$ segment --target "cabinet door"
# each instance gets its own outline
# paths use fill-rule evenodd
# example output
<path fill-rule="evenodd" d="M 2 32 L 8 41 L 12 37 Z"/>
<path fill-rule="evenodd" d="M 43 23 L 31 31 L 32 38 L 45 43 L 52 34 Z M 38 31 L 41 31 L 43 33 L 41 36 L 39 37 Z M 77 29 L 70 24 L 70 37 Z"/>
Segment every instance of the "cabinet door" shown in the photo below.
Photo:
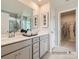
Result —
<path fill-rule="evenodd" d="M 43 41 L 44 40 L 40 41 L 40 57 L 42 57 L 44 53 L 44 45 Z"/>
<path fill-rule="evenodd" d="M 12 53 L 1 58 L 2 59 L 20 59 L 18 53 L 20 52 L 18 51 L 13 53 Z"/>
<path fill-rule="evenodd" d="M 0 59 L 32 59 L 32 46 L 28 46 L 28 47 L 22 49 L 10 54 L 3 57 Z"/>
<path fill-rule="evenodd" d="M 43 36 L 39 39 L 41 40 L 40 43 L 40 57 L 42 57 L 48 50 L 48 37 L 47 36 Z"/>
<path fill-rule="evenodd" d="M 39 59 L 39 50 L 37 53 L 33 54 L 33 59 Z"/>
<path fill-rule="evenodd" d="M 44 43 L 45 49 L 44 47 L 45 54 L 48 50 L 48 39 L 46 39 Z"/>
<path fill-rule="evenodd" d="M 32 46 L 29 46 L 21 50 L 20 49 L 19 57 L 20 55 L 20 59 L 32 59 Z"/>

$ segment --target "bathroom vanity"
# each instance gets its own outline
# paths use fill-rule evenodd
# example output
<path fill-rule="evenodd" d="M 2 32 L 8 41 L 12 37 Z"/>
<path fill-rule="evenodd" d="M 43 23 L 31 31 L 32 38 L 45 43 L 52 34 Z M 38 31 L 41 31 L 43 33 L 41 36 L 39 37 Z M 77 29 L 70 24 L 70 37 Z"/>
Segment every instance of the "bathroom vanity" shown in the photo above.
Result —
<path fill-rule="evenodd" d="M 1 51 L 1 55 L 2 59 L 39 59 L 43 57 L 46 53 L 47 51 L 48 53 L 48 44 L 49 40 L 48 42 L 49 36 L 48 34 L 38 34 L 37 36 L 29 37 L 21 37 L 17 39 L 12 40 L 12 39 L 8 41 L 8 39 L 5 40 L 7 41 L 3 40 L 2 42 Z"/>
<path fill-rule="evenodd" d="M 24 4 L 19 0 L 2 0 L 1 3 L 2 3 L 1 6 L 1 28 L 2 26 L 1 31 L 1 59 L 41 59 L 45 54 L 48 50 L 49 41 L 49 37 L 48 30 L 46 33 L 45 29 L 43 32 L 38 25 L 40 24 L 38 22 L 39 18 L 38 20 L 39 16 L 39 13 L 37 13 L 37 9 L 36 8 L 34 9 L 31 7 L 25 4 Z M 25 32 L 20 31 L 23 29 Z M 22 35 L 27 34 L 24 36 Z"/>

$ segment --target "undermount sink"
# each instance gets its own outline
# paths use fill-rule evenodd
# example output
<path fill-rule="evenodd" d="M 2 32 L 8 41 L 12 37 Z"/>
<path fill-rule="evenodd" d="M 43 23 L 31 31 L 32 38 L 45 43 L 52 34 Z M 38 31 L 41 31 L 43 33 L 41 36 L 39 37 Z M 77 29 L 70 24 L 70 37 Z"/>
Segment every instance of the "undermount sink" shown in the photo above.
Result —
<path fill-rule="evenodd" d="M 38 30 L 32 30 L 30 31 L 30 30 L 26 32 L 28 33 L 24 33 L 23 36 L 25 36 L 29 37 L 38 35 Z"/>
<path fill-rule="evenodd" d="M 35 35 L 31 34 L 32 35 L 23 34 L 23 36 L 30 37 L 38 35 L 39 34 L 33 34 Z"/>

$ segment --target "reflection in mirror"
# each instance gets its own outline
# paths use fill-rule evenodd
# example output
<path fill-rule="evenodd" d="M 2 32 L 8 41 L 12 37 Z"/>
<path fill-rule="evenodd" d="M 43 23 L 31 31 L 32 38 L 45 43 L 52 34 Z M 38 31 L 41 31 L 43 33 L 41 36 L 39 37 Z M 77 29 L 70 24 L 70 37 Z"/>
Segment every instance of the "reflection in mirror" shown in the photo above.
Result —
<path fill-rule="evenodd" d="M 21 25 L 22 23 L 21 29 L 26 30 L 31 30 L 31 19 L 29 17 L 23 16 L 23 20 L 21 21 Z"/>
<path fill-rule="evenodd" d="M 31 17 L 33 16 L 33 9 L 29 7 L 27 5 L 25 5 L 17 0 L 3 0 L 1 1 L 1 29 L 2 30 L 1 33 L 6 33 L 7 32 L 11 33 L 11 32 L 16 32 L 22 29 L 26 30 L 29 29 L 30 30 L 31 29 Z M 3 15 L 2 13 L 4 13 Z M 6 17 L 6 19 L 4 19 Z M 5 26 L 7 26 L 5 27 Z M 2 27 L 3 27 L 3 28 Z M 6 29 L 5 29 L 6 28 Z"/>
<path fill-rule="evenodd" d="M 20 25 L 18 21 L 19 20 L 17 20 L 14 18 L 10 17 L 9 22 L 9 33 L 13 32 L 17 32 L 18 30 L 19 28 L 20 30 Z"/>

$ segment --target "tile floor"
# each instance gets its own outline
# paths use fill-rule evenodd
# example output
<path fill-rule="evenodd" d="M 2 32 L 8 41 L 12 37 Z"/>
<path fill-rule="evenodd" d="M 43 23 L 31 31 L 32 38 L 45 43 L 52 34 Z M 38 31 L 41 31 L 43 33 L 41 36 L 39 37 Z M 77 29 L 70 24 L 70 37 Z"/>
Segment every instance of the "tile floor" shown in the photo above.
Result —
<path fill-rule="evenodd" d="M 72 51 L 76 51 L 76 42 L 74 41 L 64 41 L 66 42 L 63 41 L 61 45 L 63 47 L 70 49 Z"/>
<path fill-rule="evenodd" d="M 73 41 L 75 42 L 68 41 L 67 42 L 63 42 L 61 45 L 61 47 L 54 48 L 52 52 L 53 53 L 48 53 L 41 59 L 79 59 L 77 58 L 76 47 L 75 43 L 77 42 Z M 70 52 L 70 53 L 69 54 L 69 52 Z"/>
<path fill-rule="evenodd" d="M 42 59 L 79 59 L 77 57 L 77 53 L 74 51 L 70 51 L 69 49 L 61 47 L 56 47 L 58 48 L 54 48 L 51 53 L 47 53 Z"/>
<path fill-rule="evenodd" d="M 41 59 L 77 59 L 77 55 L 74 51 L 74 53 L 68 54 L 58 54 L 48 53 Z"/>

